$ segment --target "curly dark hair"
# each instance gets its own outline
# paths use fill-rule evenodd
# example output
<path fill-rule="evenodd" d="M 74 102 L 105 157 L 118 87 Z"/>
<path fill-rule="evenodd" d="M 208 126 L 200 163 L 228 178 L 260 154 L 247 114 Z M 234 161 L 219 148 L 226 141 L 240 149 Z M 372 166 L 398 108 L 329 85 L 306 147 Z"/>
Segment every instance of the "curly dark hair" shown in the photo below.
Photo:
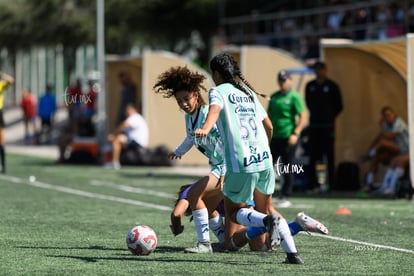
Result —
<path fill-rule="evenodd" d="M 200 105 L 207 105 L 201 94 L 202 89 L 207 93 L 207 89 L 201 84 L 206 78 L 205 76 L 199 73 L 190 71 L 186 66 L 183 67 L 179 66 L 177 67 L 172 67 L 168 70 L 163 73 L 158 77 L 157 81 L 153 87 L 155 93 L 163 94 L 164 98 L 170 98 L 174 96 L 179 91 L 184 90 L 198 94 L 198 100 Z"/>
<path fill-rule="evenodd" d="M 245 78 L 242 73 L 237 62 L 231 54 L 225 53 L 221 53 L 212 58 L 210 62 L 210 68 L 212 72 L 217 71 L 221 76 L 225 82 L 230 83 L 237 88 L 242 91 L 247 95 L 253 100 L 253 98 L 249 91 L 245 88 L 247 87 L 252 91 L 258 95 L 263 96 L 261 97 L 267 98 L 266 94 L 261 94 L 255 91 L 255 90 L 251 85 Z"/>

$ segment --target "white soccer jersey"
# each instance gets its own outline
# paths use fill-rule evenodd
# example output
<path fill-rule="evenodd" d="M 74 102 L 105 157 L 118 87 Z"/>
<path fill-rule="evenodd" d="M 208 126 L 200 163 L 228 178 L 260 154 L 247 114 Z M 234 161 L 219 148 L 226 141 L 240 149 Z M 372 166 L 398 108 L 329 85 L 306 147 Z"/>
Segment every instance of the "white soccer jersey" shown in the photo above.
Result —
<path fill-rule="evenodd" d="M 220 132 L 220 135 L 223 141 L 225 154 L 224 159 L 226 163 L 227 170 L 237 173 L 242 172 L 257 172 L 272 168 L 272 158 L 265 129 L 262 121 L 267 116 L 263 107 L 257 98 L 255 93 L 251 93 L 254 101 L 242 91 L 236 88 L 232 84 L 225 83 L 209 90 L 209 99 L 210 105 L 218 105 L 221 109 L 219 118 L 216 124 Z"/>
<path fill-rule="evenodd" d="M 128 126 L 125 130 L 126 135 L 128 138 L 128 140 L 133 140 L 143 147 L 147 147 L 149 142 L 149 130 L 146 122 L 142 115 L 138 113 L 135 113 L 127 118 L 126 121 L 128 125 Z"/>
<path fill-rule="evenodd" d="M 202 153 L 209 159 L 209 165 L 215 166 L 223 163 L 223 148 L 222 143 L 219 132 L 216 126 L 214 126 L 207 136 L 201 138 L 195 137 L 194 132 L 195 129 L 200 128 L 204 125 L 208 112 L 209 108 L 207 105 L 203 105 L 191 115 L 189 114 L 185 114 L 186 131 L 187 135 L 183 142 L 174 150 L 174 154 L 178 156 L 182 156 L 192 148 L 193 144 Z"/>

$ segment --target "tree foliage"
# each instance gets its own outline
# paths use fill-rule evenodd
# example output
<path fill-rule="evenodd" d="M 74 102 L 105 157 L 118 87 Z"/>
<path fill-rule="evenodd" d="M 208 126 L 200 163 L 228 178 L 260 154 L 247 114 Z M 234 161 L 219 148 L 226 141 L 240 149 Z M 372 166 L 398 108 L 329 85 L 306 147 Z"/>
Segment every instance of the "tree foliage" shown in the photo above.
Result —
<path fill-rule="evenodd" d="M 120 0 L 106 0 L 106 17 L 107 39 L 106 43 L 108 52 L 120 53 L 125 50 L 125 46 L 138 42 L 142 45 L 148 45 L 154 48 L 166 48 L 169 50 L 174 50 L 174 46 L 178 41 L 188 38 L 193 30 L 197 30 L 201 33 L 205 43 L 208 43 L 209 37 L 217 29 L 218 17 L 217 13 L 218 7 L 218 0 L 142 0 L 138 1 Z"/>
<path fill-rule="evenodd" d="M 208 44 L 211 34 L 216 30 L 218 23 L 218 0 L 138 0 L 134 1 L 128 0 L 105 0 L 105 41 L 107 53 L 122 54 L 128 53 L 132 46 L 137 43 L 143 46 L 173 50 L 178 41 L 188 38 L 193 30 L 199 31 L 205 43 Z M 14 52 L 18 49 L 24 49 L 32 46 L 61 44 L 68 56 L 80 45 L 88 43 L 94 43 L 96 35 L 96 1 L 84 0 L 14 0 L 12 1 L 0 1 L 0 49 L 5 47 Z"/>

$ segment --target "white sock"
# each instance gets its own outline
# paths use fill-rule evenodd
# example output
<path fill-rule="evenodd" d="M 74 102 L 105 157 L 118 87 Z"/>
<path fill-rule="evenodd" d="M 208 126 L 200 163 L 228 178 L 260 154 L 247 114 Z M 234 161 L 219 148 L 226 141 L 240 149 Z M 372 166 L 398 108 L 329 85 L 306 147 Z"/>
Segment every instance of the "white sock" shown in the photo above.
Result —
<path fill-rule="evenodd" d="M 220 243 L 224 243 L 225 237 L 225 231 L 224 227 L 223 220 L 220 214 L 216 215 L 218 216 L 209 219 L 209 226 Z"/>
<path fill-rule="evenodd" d="M 294 240 L 292 236 L 288 225 L 285 219 L 280 219 L 279 226 L 279 233 L 281 241 L 281 246 L 286 253 L 297 253 L 297 249 L 296 249 Z"/>
<path fill-rule="evenodd" d="M 198 210 L 192 211 L 193 218 L 196 229 L 198 240 L 200 242 L 208 242 L 210 241 L 209 230 L 209 225 L 208 212 L 207 208 L 203 208 Z"/>
<path fill-rule="evenodd" d="M 263 220 L 266 216 L 266 215 L 252 209 L 246 208 L 242 208 L 238 210 L 236 217 L 238 223 L 245 226 L 263 227 L 264 226 Z"/>
<path fill-rule="evenodd" d="M 402 168 L 398 167 L 392 171 L 392 175 L 391 175 L 389 183 L 388 188 L 391 189 L 395 190 L 396 184 L 399 178 L 403 176 L 404 172 L 404 170 Z"/>
<path fill-rule="evenodd" d="M 366 176 L 366 183 L 364 183 L 368 186 L 372 185 L 374 182 L 374 173 L 372 172 L 368 172 Z"/>
<path fill-rule="evenodd" d="M 368 154 L 369 157 L 371 158 L 375 156 L 376 154 L 376 149 L 374 148 L 375 149 L 371 149 Z"/>
<path fill-rule="evenodd" d="M 388 168 L 385 174 L 381 188 L 383 190 L 387 189 L 389 186 L 390 181 L 393 173 L 393 169 L 389 168 Z"/>

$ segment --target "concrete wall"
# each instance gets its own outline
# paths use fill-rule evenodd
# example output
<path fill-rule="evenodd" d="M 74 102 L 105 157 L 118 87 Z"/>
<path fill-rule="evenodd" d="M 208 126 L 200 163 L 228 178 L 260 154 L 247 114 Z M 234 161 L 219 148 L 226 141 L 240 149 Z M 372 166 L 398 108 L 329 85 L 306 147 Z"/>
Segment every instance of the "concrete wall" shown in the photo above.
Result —
<path fill-rule="evenodd" d="M 242 72 L 250 83 L 258 92 L 270 96 L 279 89 L 277 81 L 277 75 L 280 70 L 293 68 L 297 69 L 306 67 L 302 62 L 294 58 L 292 55 L 285 51 L 264 46 L 243 46 L 235 53 L 240 65 Z M 303 96 L 306 83 L 314 77 L 313 73 L 304 75 L 294 74 L 292 76 L 294 88 Z M 260 98 L 263 105 L 267 110 L 268 103 L 267 100 Z M 308 114 L 306 110 L 306 119 Z"/>
<path fill-rule="evenodd" d="M 108 96 L 107 104 L 108 124 L 109 131 L 112 131 L 116 125 L 116 120 L 118 112 L 119 100 L 119 94 L 121 87 L 118 78 L 118 73 L 122 70 L 128 70 L 131 74 L 137 86 L 137 96 L 141 105 L 142 114 L 147 121 L 150 132 L 150 142 L 149 147 L 154 147 L 160 145 L 165 145 L 172 150 L 184 140 L 185 134 L 184 112 L 180 110 L 174 98 L 167 99 L 162 97 L 162 95 L 155 94 L 152 88 L 156 81 L 158 75 L 169 69 L 172 66 L 186 66 L 191 70 L 198 71 L 208 77 L 204 84 L 207 89 L 214 84 L 206 72 L 176 55 L 166 52 L 156 52 L 146 51 L 142 57 L 128 58 L 115 58 L 107 60 L 107 70 L 108 74 L 107 78 Z M 185 165 L 205 165 L 209 163 L 206 157 L 193 148 L 179 163 Z M 207 93 L 205 93 L 205 98 L 207 101 Z"/>

